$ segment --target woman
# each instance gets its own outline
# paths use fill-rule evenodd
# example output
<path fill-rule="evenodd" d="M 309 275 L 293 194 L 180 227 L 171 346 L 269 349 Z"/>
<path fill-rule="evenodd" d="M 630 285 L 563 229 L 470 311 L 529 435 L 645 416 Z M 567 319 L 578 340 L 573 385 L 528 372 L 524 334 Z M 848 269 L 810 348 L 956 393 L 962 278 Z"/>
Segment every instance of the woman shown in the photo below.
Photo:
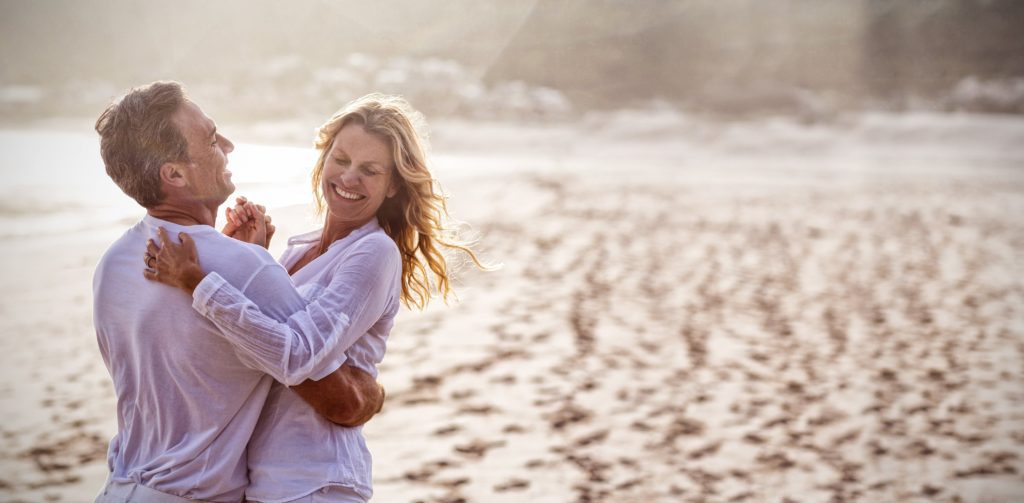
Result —
<path fill-rule="evenodd" d="M 161 248 L 152 243 L 148 253 L 157 258 L 149 276 L 194 295 L 193 307 L 223 330 L 243 334 L 255 341 L 287 336 L 289 330 L 333 334 L 317 352 L 318 358 L 339 358 L 333 369 L 345 361 L 377 377 L 376 365 L 383 359 L 386 340 L 401 302 L 421 308 L 428 303 L 432 284 L 445 298 L 450 293 L 449 274 L 440 246 L 463 250 L 480 267 L 473 251 L 442 236 L 447 210 L 427 167 L 423 143 L 413 124 L 419 116 L 402 98 L 373 94 L 354 101 L 334 115 L 319 129 L 314 145 L 321 151 L 311 178 L 318 212 L 327 211 L 323 229 L 293 237 L 280 260 L 310 306 L 299 320 L 280 323 L 265 316 L 236 289 L 211 273 L 204 277 L 194 251 L 166 242 Z M 365 501 L 371 497 L 371 458 L 359 429 L 332 425 L 285 385 L 275 383 L 248 448 L 250 484 L 246 497 L 254 501 Z M 228 211 L 228 230 L 265 246 L 262 210 L 243 200 L 235 211 Z M 243 348 L 251 358 L 261 358 L 258 347 Z"/>

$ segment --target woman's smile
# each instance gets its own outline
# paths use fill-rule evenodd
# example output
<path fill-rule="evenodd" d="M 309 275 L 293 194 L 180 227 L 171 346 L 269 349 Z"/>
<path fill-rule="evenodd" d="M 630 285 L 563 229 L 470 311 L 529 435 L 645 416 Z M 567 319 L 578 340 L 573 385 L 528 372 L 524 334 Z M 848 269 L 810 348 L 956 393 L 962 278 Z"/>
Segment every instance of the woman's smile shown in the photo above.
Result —
<path fill-rule="evenodd" d="M 344 190 L 339 186 L 337 184 L 331 183 L 331 187 L 336 194 L 340 197 L 344 199 L 351 200 L 355 201 L 365 199 L 366 196 Z"/>

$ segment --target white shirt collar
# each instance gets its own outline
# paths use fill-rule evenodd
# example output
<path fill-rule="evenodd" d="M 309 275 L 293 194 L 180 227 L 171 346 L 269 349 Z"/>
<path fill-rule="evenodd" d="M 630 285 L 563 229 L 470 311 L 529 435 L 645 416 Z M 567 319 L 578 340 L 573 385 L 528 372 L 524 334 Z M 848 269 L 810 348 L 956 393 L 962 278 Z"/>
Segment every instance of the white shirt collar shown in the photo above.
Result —
<path fill-rule="evenodd" d="M 349 233 L 348 235 L 331 243 L 328 247 L 328 250 L 341 243 L 351 243 L 366 235 L 381 229 L 377 219 L 374 218 L 365 224 Z M 324 228 L 319 229 L 291 237 L 288 241 L 288 246 L 296 246 L 308 244 L 318 243 L 321 238 Z"/>
<path fill-rule="evenodd" d="M 219 232 L 213 227 L 205 224 L 183 225 L 160 219 L 152 216 L 147 213 L 142 219 L 142 223 L 146 226 L 155 229 L 162 226 L 168 233 L 173 235 L 174 232 L 180 232 L 187 231 L 188 233 L 207 232 Z"/>

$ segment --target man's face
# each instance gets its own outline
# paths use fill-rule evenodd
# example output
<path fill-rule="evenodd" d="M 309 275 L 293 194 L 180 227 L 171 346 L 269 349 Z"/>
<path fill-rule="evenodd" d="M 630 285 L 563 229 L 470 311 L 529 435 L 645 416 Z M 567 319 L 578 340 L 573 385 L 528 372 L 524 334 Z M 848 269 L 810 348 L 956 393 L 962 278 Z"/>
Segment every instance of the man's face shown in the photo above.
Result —
<path fill-rule="evenodd" d="M 189 159 L 185 169 L 185 175 L 191 195 L 199 202 L 220 205 L 234 192 L 235 187 L 231 180 L 231 172 L 226 169 L 227 154 L 233 151 L 233 144 L 226 138 L 217 132 L 216 125 L 197 105 L 187 100 L 175 114 L 173 119 L 182 134 L 187 140 Z"/>

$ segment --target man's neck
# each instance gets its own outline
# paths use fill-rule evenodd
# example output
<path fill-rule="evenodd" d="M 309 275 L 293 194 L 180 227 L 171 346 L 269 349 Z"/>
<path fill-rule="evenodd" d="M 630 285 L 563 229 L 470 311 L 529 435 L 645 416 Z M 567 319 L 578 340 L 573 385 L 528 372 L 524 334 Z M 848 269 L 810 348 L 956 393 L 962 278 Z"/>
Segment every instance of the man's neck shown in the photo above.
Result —
<path fill-rule="evenodd" d="M 210 206 L 198 203 L 190 204 L 178 204 L 167 202 L 163 202 L 147 210 L 147 213 L 152 217 L 167 221 L 181 225 L 205 225 L 214 226 L 216 222 L 217 206 Z"/>

